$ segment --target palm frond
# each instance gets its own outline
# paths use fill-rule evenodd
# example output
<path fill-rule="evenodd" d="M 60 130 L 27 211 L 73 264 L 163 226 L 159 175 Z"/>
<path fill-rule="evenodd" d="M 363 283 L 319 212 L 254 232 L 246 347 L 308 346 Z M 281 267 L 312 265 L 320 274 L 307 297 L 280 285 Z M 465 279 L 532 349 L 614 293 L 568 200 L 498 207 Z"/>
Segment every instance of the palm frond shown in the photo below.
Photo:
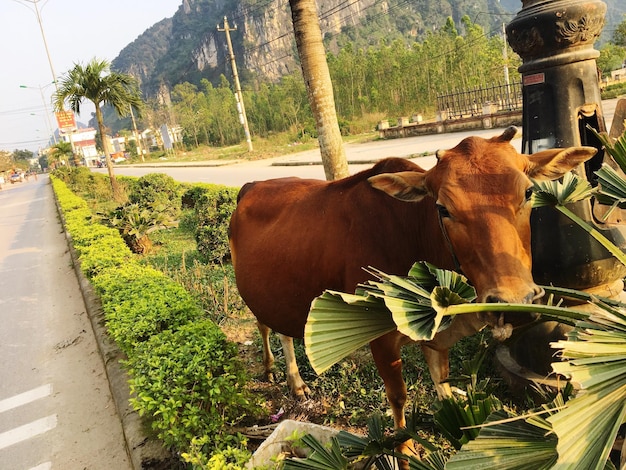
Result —
<path fill-rule="evenodd" d="M 456 295 L 458 302 L 467 302 L 475 298 L 475 292 L 463 276 L 456 273 L 438 269 L 424 263 L 416 263 L 411 272 L 415 276 L 392 276 L 370 267 L 370 273 L 377 277 L 379 281 L 370 281 L 360 286 L 354 294 L 326 291 L 312 302 L 304 334 L 306 352 L 313 368 L 318 374 L 323 372 L 356 350 L 383 335 L 396 329 L 416 341 L 432 339 L 437 332 L 447 327 L 451 319 L 445 318 L 443 313 L 432 308 L 430 291 L 419 283 L 423 282 L 429 287 L 437 286 L 442 282 L 461 293 Z M 334 344 L 331 349 L 327 344 Z"/>
<path fill-rule="evenodd" d="M 289 458 L 284 461 L 283 468 L 287 470 L 303 469 L 312 470 L 348 470 L 348 459 L 342 455 L 338 441 L 336 437 L 331 437 L 330 446 L 326 447 L 310 435 L 305 435 L 302 439 L 306 445 L 313 449 L 313 453 L 306 459 L 294 458 Z"/>
<path fill-rule="evenodd" d="M 624 173 L 626 170 L 626 133 L 624 133 L 619 137 L 613 141 L 608 134 L 604 132 L 600 133 L 595 130 L 591 125 L 587 125 L 587 128 L 593 132 L 600 141 L 605 149 L 618 165 Z"/>
<path fill-rule="evenodd" d="M 578 216 L 565 205 L 589 198 L 593 192 L 591 185 L 585 180 L 570 172 L 565 175 L 562 182 L 558 181 L 544 181 L 534 182 L 533 207 L 553 206 L 577 224 L 600 243 L 614 256 L 626 266 L 626 255 L 597 229 L 587 222 Z"/>
<path fill-rule="evenodd" d="M 593 189 L 588 181 L 579 177 L 573 173 L 571 172 L 565 174 L 562 180 L 546 181 L 534 181 L 533 193 L 533 197 L 532 201 L 533 207 L 554 206 L 561 206 L 587 199 L 592 195 Z"/>
<path fill-rule="evenodd" d="M 568 362 L 553 363 L 553 370 L 568 376 L 583 389 L 575 398 L 569 401 L 566 408 L 549 419 L 558 438 L 559 468 L 565 468 L 568 463 L 577 462 L 582 468 L 603 469 L 620 427 L 626 420 L 626 310 L 600 304 L 601 308 L 593 312 L 589 319 L 578 323 L 575 329 L 568 335 L 568 339 L 555 343 L 554 347 L 562 349 L 561 354 Z"/>
<path fill-rule="evenodd" d="M 305 328 L 304 337 L 306 352 L 312 366 L 317 373 L 321 374 L 342 359 L 366 344 L 396 328 L 389 311 L 381 300 L 373 296 L 340 293 L 327 291 L 313 301 Z"/>
<path fill-rule="evenodd" d="M 499 410 L 492 414 L 481 429 L 477 438 L 465 444 L 459 452 L 451 457 L 445 468 L 450 470 L 481 469 L 524 470 L 529 469 L 550 469 L 556 461 L 556 437 L 552 434 L 546 434 L 545 426 L 539 426 L 526 419 L 510 419 L 517 416 L 504 410 Z M 542 419 L 535 417 L 535 421 Z"/>

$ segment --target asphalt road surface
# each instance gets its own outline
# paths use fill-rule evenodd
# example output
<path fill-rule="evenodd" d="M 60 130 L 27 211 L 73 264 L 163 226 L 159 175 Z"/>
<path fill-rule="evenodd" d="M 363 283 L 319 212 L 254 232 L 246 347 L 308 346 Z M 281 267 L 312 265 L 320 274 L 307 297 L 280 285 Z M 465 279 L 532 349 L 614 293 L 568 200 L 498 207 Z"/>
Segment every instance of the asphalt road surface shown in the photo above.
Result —
<path fill-rule="evenodd" d="M 238 162 L 224 165 L 215 166 L 215 162 L 210 162 L 191 164 L 177 161 L 174 157 L 156 164 L 138 165 L 119 165 L 115 167 L 116 174 L 139 177 L 151 172 L 160 172 L 168 174 L 178 181 L 212 183 L 239 187 L 247 182 L 289 176 L 309 178 L 325 179 L 319 149 L 263 160 Z M 437 134 L 397 139 L 381 140 L 356 144 L 348 144 L 344 146 L 351 174 L 355 173 L 371 166 L 373 161 L 387 157 L 402 157 L 427 154 L 431 156 L 416 157 L 413 161 L 427 169 L 435 163 L 434 152 L 439 149 L 452 148 L 465 137 L 475 135 L 487 138 L 501 134 L 504 129 L 490 129 L 442 134 Z M 610 128 L 618 99 L 602 101 L 606 125 Z M 513 146 L 519 151 L 521 150 L 521 135 L 512 141 Z M 104 174 L 107 169 L 93 169 Z"/>
<path fill-rule="evenodd" d="M 7 470 L 123 470 L 131 468 L 119 419 L 112 398 L 103 364 L 86 311 L 56 209 L 48 177 L 43 175 L 26 182 L 3 185 L 0 195 L 0 366 L 0 469 Z"/>

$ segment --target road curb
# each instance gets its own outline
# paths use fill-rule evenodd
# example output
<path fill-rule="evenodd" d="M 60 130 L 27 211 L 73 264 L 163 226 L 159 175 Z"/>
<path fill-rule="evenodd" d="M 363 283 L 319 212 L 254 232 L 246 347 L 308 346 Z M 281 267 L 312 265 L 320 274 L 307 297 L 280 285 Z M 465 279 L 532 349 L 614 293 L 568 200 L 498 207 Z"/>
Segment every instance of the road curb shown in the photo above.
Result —
<path fill-rule="evenodd" d="M 129 377 L 122 367 L 121 363 L 126 357 L 107 333 L 105 325 L 104 314 L 101 302 L 92 285 L 82 272 L 79 259 L 73 244 L 71 235 L 65 230 L 65 220 L 54 190 L 52 190 L 56 207 L 62 226 L 72 261 L 72 265 L 78 281 L 80 290 L 98 347 L 99 352 L 104 364 L 110 390 L 122 428 L 126 446 L 126 450 L 134 470 L 165 470 L 179 467 L 180 461 L 164 448 L 162 442 L 155 438 L 149 437 L 146 426 L 140 416 L 131 406 L 129 401 L 131 397 L 128 383 Z"/>

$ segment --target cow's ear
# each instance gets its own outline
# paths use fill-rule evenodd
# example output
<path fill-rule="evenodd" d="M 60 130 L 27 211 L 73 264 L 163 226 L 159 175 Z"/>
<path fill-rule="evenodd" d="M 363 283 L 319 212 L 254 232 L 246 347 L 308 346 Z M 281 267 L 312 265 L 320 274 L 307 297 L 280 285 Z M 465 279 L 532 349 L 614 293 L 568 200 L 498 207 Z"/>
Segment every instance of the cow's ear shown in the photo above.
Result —
<path fill-rule="evenodd" d="M 425 184 L 424 172 L 407 171 L 406 172 L 388 173 L 372 176 L 368 180 L 373 187 L 386 193 L 398 199 L 405 201 L 417 202 L 424 198 L 428 193 Z"/>
<path fill-rule="evenodd" d="M 593 147 L 571 147 L 564 149 L 552 149 L 538 152 L 529 156 L 530 165 L 527 174 L 530 178 L 540 180 L 553 180 L 562 176 L 566 173 L 592 157 L 597 153 L 597 149 Z"/>

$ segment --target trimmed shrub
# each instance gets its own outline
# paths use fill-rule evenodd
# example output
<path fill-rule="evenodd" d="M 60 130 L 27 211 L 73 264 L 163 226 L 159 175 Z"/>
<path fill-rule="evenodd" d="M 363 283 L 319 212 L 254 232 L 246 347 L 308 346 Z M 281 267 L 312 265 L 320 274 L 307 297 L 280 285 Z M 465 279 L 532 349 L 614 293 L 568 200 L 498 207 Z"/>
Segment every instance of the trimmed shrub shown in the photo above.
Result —
<path fill-rule="evenodd" d="M 204 437 L 212 444 L 212 448 L 219 447 L 225 438 L 224 425 L 239 420 L 244 413 L 251 411 L 251 398 L 243 386 L 247 379 L 242 364 L 236 359 L 237 351 L 235 345 L 228 342 L 219 328 L 210 321 L 206 320 L 185 325 L 176 331 L 164 331 L 139 345 L 127 362 L 131 377 L 130 383 L 132 393 L 136 396 L 130 401 L 140 415 L 151 418 L 152 428 L 167 446 L 187 452 L 193 438 Z"/>
<path fill-rule="evenodd" d="M 228 230 L 230 218 L 236 206 L 237 197 L 239 190 L 235 188 L 223 187 L 217 187 L 206 191 L 196 203 L 195 209 L 197 220 L 197 226 L 195 236 L 198 250 L 206 261 L 219 263 L 229 258 Z"/>
<path fill-rule="evenodd" d="M 92 244 L 81 247 L 77 247 L 81 264 L 81 269 L 89 279 L 93 277 L 106 268 L 123 266 L 132 260 L 132 254 L 130 250 L 124 242 L 119 236 L 110 236 L 95 240 Z"/>
<path fill-rule="evenodd" d="M 135 348 L 155 335 L 166 330 L 174 330 L 187 323 L 199 319 L 203 316 L 203 312 L 185 289 L 158 271 L 134 264 L 118 270 L 109 270 L 94 279 L 94 284 L 101 295 L 108 331 L 111 336 L 125 353 L 130 356 Z"/>
<path fill-rule="evenodd" d="M 181 205 L 179 191 L 180 185 L 171 177 L 162 173 L 151 173 L 140 177 L 133 186 L 129 188 L 129 202 L 138 204 L 144 207 L 163 205 L 171 209 L 172 212 L 177 214 L 180 210 Z"/>
<path fill-rule="evenodd" d="M 136 410 L 147 419 L 160 438 L 177 452 L 189 451 L 188 461 L 201 465 L 211 459 L 201 453 L 214 454 L 217 462 L 244 460 L 246 452 L 227 447 L 239 444 L 239 437 L 229 434 L 225 426 L 252 412 L 254 400 L 244 388 L 248 379 L 238 358 L 235 343 L 229 343 L 217 325 L 204 318 L 204 312 L 183 287 L 153 268 L 141 266 L 124 243 L 117 231 L 95 223 L 87 204 L 69 190 L 64 182 L 53 176 L 51 180 L 64 216 L 65 226 L 79 255 L 82 270 L 90 279 L 101 299 L 108 333 L 127 356 L 131 388 L 137 397 L 131 401 Z"/>

